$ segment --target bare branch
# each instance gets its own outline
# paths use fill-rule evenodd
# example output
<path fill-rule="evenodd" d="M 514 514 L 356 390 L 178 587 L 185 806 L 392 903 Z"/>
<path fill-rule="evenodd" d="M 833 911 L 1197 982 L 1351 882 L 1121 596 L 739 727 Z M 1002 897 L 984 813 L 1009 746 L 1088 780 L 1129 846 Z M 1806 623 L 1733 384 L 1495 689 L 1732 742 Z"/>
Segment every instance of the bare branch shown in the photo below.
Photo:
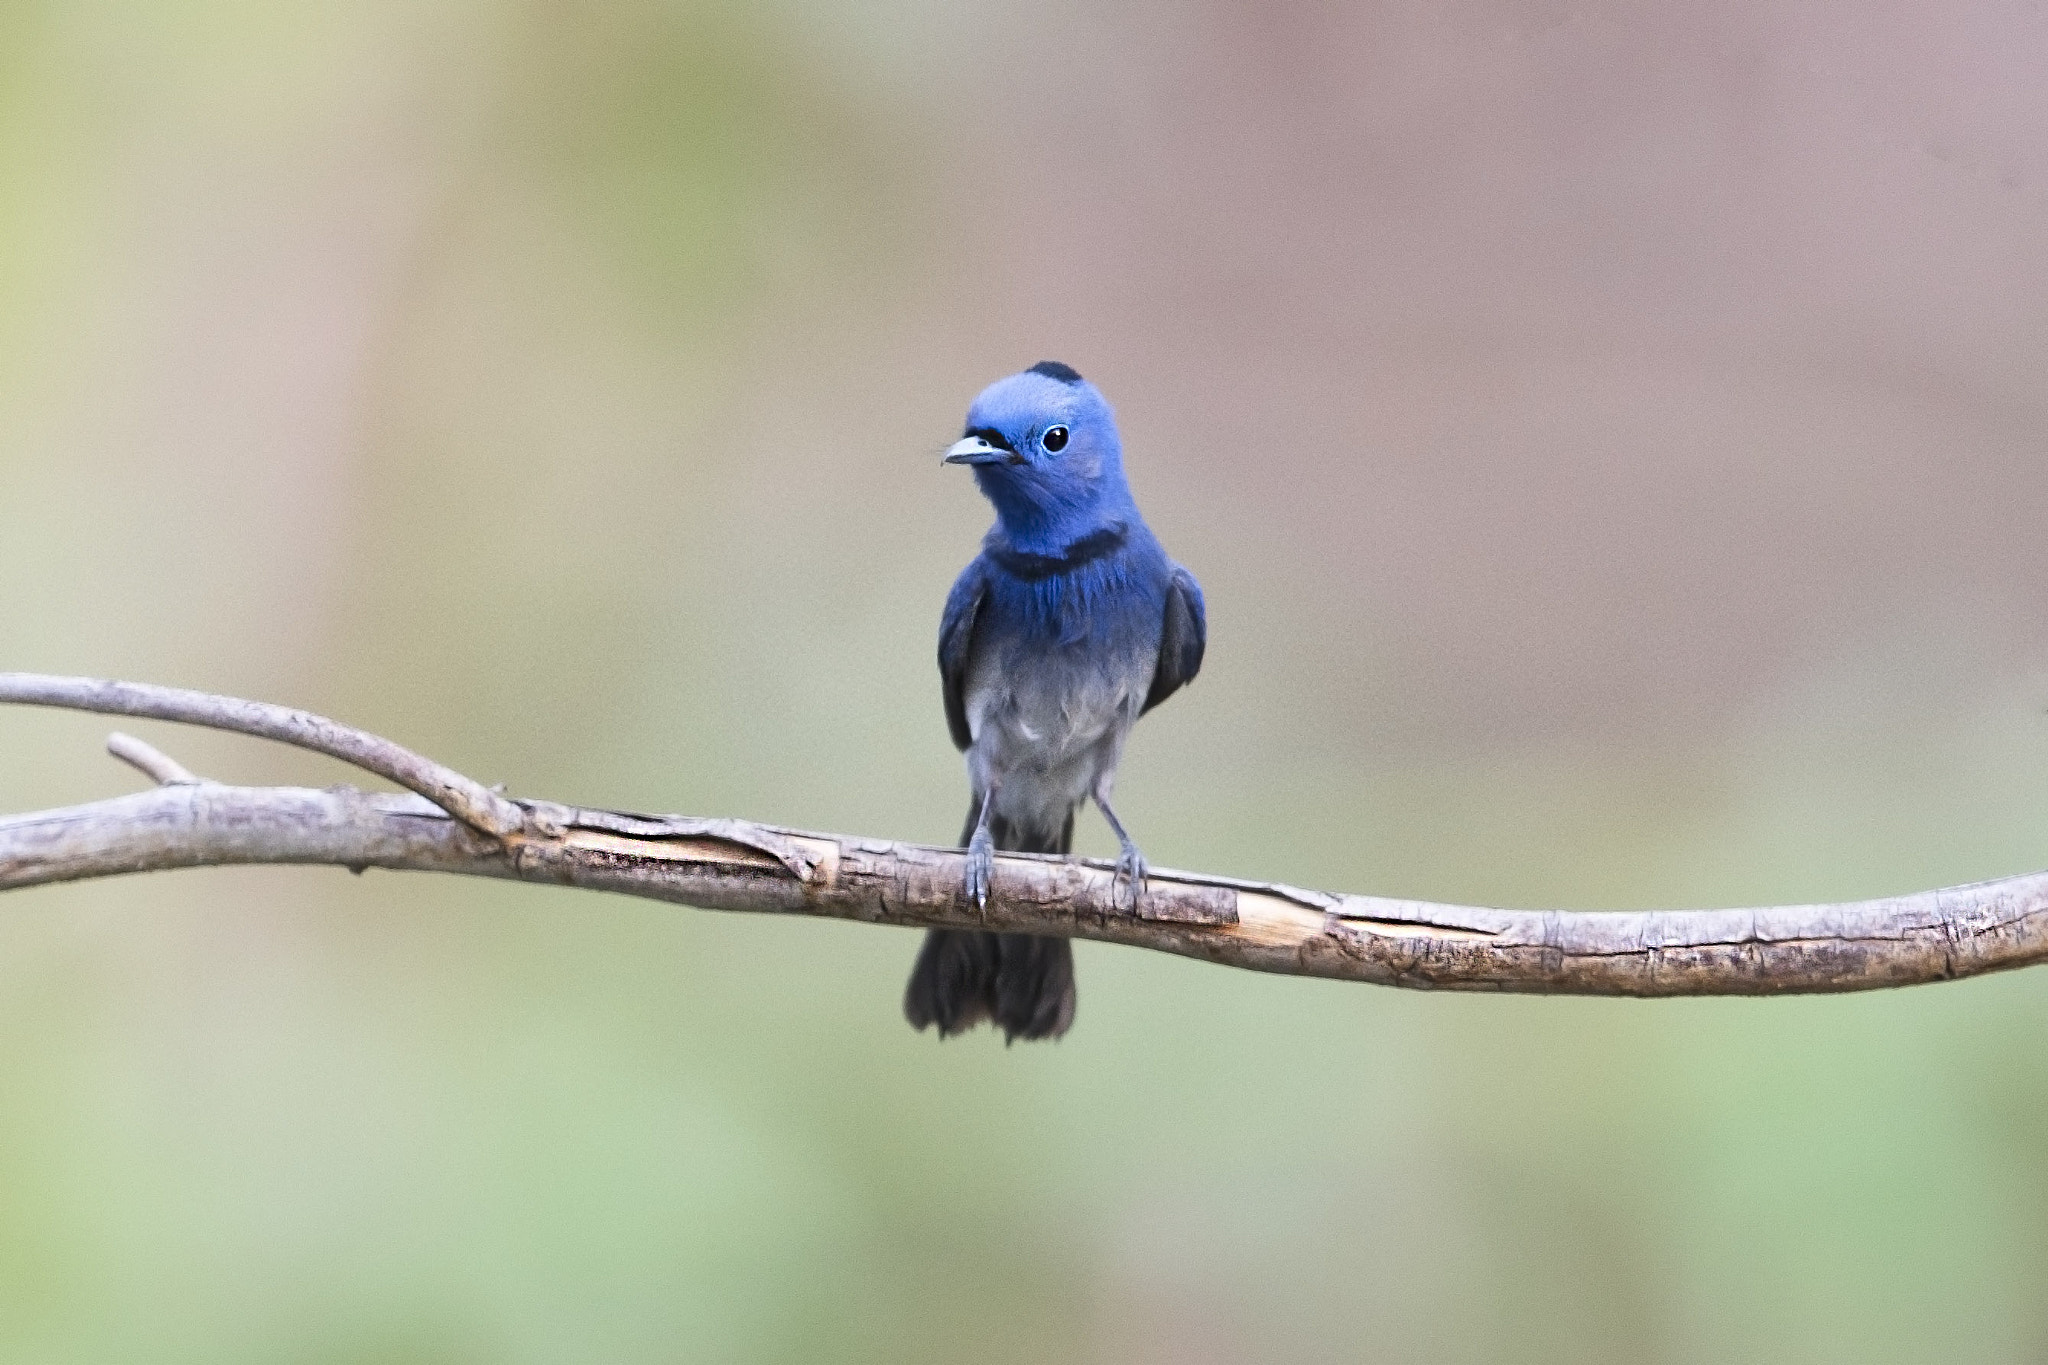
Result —
<path fill-rule="evenodd" d="M 143 740 L 116 730 L 108 736 L 106 747 L 110 754 L 140 771 L 159 785 L 191 785 L 201 780 L 175 761 Z"/>
<path fill-rule="evenodd" d="M 1426 988 L 1557 994 L 1657 996 L 1810 993 L 1857 990 L 1952 979 L 2048 961 L 2048 873 L 1858 903 L 1754 909 L 1622 913 L 1497 910 L 1305 891 L 1279 885 L 1155 869 L 1135 911 L 1119 908 L 1110 864 L 1026 854 L 999 854 L 991 900 L 982 913 L 962 896 L 964 860 L 957 850 L 716 820 L 638 815 L 508 800 L 523 834 L 503 840 L 460 822 L 420 797 L 330 789 L 232 787 L 208 782 L 176 785 L 82 806 L 0 818 L 0 890 L 132 872 L 251 863 L 319 864 L 460 873 L 604 890 L 708 908 L 817 915 L 907 926 L 977 927 L 1106 940 L 1266 971 Z"/>
<path fill-rule="evenodd" d="M 0 673 L 0 701 L 67 708 L 188 723 L 266 738 L 338 758 L 420 794 L 468 826 L 501 838 L 522 829 L 520 808 L 471 779 L 389 741 L 308 712 L 275 705 L 167 687 L 99 679 L 19 673 Z"/>

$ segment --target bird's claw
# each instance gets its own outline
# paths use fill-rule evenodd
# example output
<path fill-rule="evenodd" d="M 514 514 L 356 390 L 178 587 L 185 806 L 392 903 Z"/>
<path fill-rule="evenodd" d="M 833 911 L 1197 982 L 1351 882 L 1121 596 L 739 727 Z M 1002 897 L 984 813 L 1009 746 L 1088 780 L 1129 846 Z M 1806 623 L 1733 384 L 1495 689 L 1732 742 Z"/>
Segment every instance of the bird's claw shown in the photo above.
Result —
<path fill-rule="evenodd" d="M 1126 844 L 1119 856 L 1113 878 L 1112 897 L 1117 907 L 1128 913 L 1135 913 L 1147 874 L 1147 864 L 1142 854 L 1135 845 Z"/>
<path fill-rule="evenodd" d="M 967 898 L 973 902 L 978 910 L 985 909 L 993 874 L 993 839 L 984 831 L 977 831 L 970 840 L 966 855 L 965 889 Z"/>

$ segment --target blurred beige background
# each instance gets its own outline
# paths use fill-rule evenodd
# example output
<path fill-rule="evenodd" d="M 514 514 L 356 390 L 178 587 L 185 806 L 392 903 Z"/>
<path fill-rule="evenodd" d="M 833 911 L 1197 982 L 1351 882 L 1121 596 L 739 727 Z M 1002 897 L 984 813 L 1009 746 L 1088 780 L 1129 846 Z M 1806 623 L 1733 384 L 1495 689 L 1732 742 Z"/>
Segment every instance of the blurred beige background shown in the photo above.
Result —
<path fill-rule="evenodd" d="M 1858 898 L 2048 865 L 2048 19 L 2039 5 L 769 3 L 29 4 L 0 11 L 0 667 L 132 676 L 319 708 L 528 794 L 942 841 L 965 801 L 930 657 L 942 595 L 988 520 L 969 480 L 934 461 L 981 384 L 1044 357 L 1076 364 L 1117 403 L 1140 500 L 1209 593 L 1212 649 L 1200 683 L 1141 727 L 1119 790 L 1155 862 L 1409 896 L 1589 908 Z M 427 878 L 265 869 L 182 874 L 10 895 L 0 918 L 0 1356 L 19 1361 L 2015 1361 L 2048 1359 L 2048 974 L 1848 999 L 1655 1003 L 1431 997 L 1247 974 L 1083 944 L 1078 1027 L 1055 1048 L 912 1036 L 896 1014 L 913 935 Z M 130 790 L 92 718 L 0 712 L 0 810 Z M 272 747 L 155 726 L 149 735 L 214 777 L 323 782 L 343 771 Z"/>

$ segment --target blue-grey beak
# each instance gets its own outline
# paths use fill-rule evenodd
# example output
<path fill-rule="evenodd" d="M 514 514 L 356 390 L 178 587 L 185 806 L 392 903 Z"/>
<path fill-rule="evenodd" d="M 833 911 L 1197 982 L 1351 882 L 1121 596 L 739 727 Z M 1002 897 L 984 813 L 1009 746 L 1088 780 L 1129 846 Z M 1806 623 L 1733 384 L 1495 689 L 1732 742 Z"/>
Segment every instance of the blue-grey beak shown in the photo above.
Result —
<path fill-rule="evenodd" d="M 967 465 L 986 465 L 1016 463 L 1020 458 L 1012 451 L 1006 450 L 991 443 L 982 436 L 974 435 L 963 438 L 948 449 L 943 458 L 945 463 Z"/>

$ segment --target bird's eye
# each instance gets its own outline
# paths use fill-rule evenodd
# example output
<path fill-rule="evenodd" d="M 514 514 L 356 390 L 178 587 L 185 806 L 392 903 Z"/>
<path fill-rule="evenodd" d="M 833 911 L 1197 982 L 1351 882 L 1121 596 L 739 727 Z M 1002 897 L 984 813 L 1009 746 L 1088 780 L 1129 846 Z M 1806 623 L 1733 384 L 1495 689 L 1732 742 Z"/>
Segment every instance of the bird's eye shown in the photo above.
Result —
<path fill-rule="evenodd" d="M 1046 429 L 1041 438 L 1041 443 L 1044 449 L 1051 453 L 1057 453 L 1066 447 L 1069 435 L 1067 427 L 1059 424 Z"/>

